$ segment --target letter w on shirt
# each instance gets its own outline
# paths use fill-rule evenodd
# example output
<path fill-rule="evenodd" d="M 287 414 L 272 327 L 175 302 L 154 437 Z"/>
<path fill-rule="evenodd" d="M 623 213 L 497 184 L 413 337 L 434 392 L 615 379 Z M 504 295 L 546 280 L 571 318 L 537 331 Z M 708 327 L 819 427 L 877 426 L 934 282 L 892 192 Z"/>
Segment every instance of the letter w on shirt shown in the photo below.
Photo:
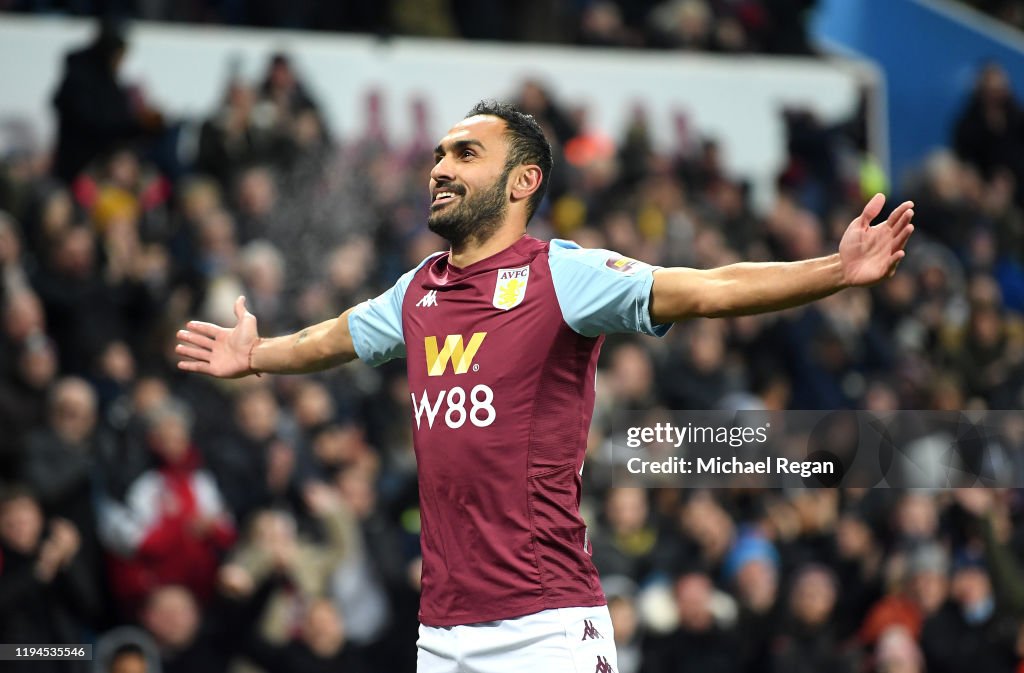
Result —
<path fill-rule="evenodd" d="M 464 347 L 462 335 L 446 335 L 443 349 L 438 349 L 437 337 L 433 336 L 426 337 L 424 343 L 428 376 L 440 376 L 444 374 L 450 359 L 455 374 L 463 374 L 468 371 L 475 356 L 486 336 L 486 332 L 473 333 L 468 344 Z"/>

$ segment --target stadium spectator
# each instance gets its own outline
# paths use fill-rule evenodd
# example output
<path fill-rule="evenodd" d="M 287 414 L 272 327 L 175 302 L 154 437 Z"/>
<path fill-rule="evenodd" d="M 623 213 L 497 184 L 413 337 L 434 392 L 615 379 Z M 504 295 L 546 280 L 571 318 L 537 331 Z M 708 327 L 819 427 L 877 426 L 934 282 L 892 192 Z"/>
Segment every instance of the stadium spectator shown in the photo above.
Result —
<path fill-rule="evenodd" d="M 315 476 L 315 468 L 309 454 L 298 444 L 294 426 L 289 415 L 285 413 L 271 390 L 264 386 L 255 386 L 239 392 L 234 401 L 234 427 L 227 431 L 223 429 L 206 456 L 231 511 L 238 521 L 247 521 L 254 512 L 267 508 L 280 508 L 299 517 L 301 527 L 305 530 L 305 507 L 302 490 L 304 485 Z"/>
<path fill-rule="evenodd" d="M 12 288 L 5 293 L 3 316 L 3 341 L 5 353 L 13 353 L 26 346 L 29 339 L 33 337 L 45 337 L 46 329 L 45 314 L 38 295 L 29 288 Z M 5 362 L 8 368 L 12 367 L 13 362 Z"/>
<path fill-rule="evenodd" d="M 0 640 L 11 643 L 34 643 L 69 644 L 83 642 L 86 627 L 95 620 L 100 608 L 100 598 L 97 587 L 79 561 L 80 537 L 74 525 L 62 518 L 46 519 L 39 503 L 28 489 L 10 485 L 0 495 Z M 49 662 L 48 671 L 72 673 L 86 670 L 83 661 Z M 5 669 L 17 673 L 38 669 L 38 661 L 6 662 Z"/>
<path fill-rule="evenodd" d="M 600 564 L 603 573 L 627 577 L 639 583 L 645 583 L 658 568 L 659 550 L 663 556 L 664 543 L 659 541 L 659 530 L 651 523 L 646 490 L 637 488 L 612 488 L 606 495 L 604 517 L 606 525 L 592 534 L 591 543 L 595 562 Z"/>
<path fill-rule="evenodd" d="M 727 557 L 723 569 L 725 586 L 733 588 L 739 608 L 736 631 L 741 635 L 737 644 L 740 650 L 740 665 L 737 670 L 753 673 L 761 669 L 771 653 L 772 638 L 781 616 L 779 606 L 780 558 L 773 544 L 756 531 L 750 530 L 742 533 L 737 539 Z"/>
<path fill-rule="evenodd" d="M 147 444 L 148 419 L 151 414 L 172 403 L 172 397 L 165 381 L 155 376 L 143 376 L 128 382 L 122 394 L 111 403 L 107 410 L 104 425 L 110 430 L 111 440 L 100 444 L 101 453 L 98 457 L 98 471 L 94 474 L 102 493 L 118 501 L 123 501 L 128 489 L 139 477 L 157 462 Z"/>
<path fill-rule="evenodd" d="M 711 9 L 705 0 L 668 0 L 652 10 L 649 20 L 652 28 L 653 44 L 660 47 L 710 51 L 714 46 L 713 38 L 714 19 Z"/>
<path fill-rule="evenodd" d="M 273 116 L 277 125 L 286 129 L 295 119 L 300 112 L 311 110 L 315 112 L 317 107 L 305 85 L 300 79 L 288 54 L 278 52 L 271 57 L 264 80 L 260 88 L 260 102 L 272 106 Z"/>
<path fill-rule="evenodd" d="M 829 557 L 830 565 L 835 568 L 840 585 L 843 589 L 840 593 L 837 604 L 837 627 L 842 638 L 850 637 L 860 628 L 872 603 L 878 599 L 882 591 L 882 562 L 885 557 L 884 550 L 877 534 L 868 523 L 864 510 L 863 501 L 857 503 L 851 499 L 843 503 L 844 510 L 839 515 L 835 523 L 834 550 Z M 830 537 L 826 530 L 825 537 Z"/>
<path fill-rule="evenodd" d="M 6 293 L 14 293 L 28 288 L 28 279 L 24 266 L 25 259 L 20 236 L 20 228 L 15 220 L 7 213 L 0 210 L 0 287 Z"/>
<path fill-rule="evenodd" d="M 152 296 L 138 274 L 106 274 L 99 256 L 97 236 L 90 230 L 80 225 L 66 231 L 53 247 L 49 258 L 33 279 L 33 283 L 44 305 L 48 324 L 52 327 L 63 371 L 76 374 L 89 374 L 106 343 L 114 339 L 128 340 L 141 332 L 130 327 L 136 317 L 150 315 L 153 308 Z M 138 259 L 135 249 L 111 257 L 127 264 Z M 128 232 L 133 242 L 138 240 Z"/>
<path fill-rule="evenodd" d="M 587 3 L 580 15 L 578 40 L 580 44 L 606 47 L 627 46 L 639 42 L 638 37 L 625 25 L 620 8 L 616 3 L 609 0 Z"/>
<path fill-rule="evenodd" d="M 59 380 L 53 387 L 49 404 L 49 427 L 31 435 L 26 454 L 25 481 L 37 495 L 42 505 L 53 514 L 66 518 L 78 516 L 88 525 L 92 525 L 90 480 L 93 471 L 94 451 L 93 446 L 97 415 L 97 402 L 95 393 L 88 383 L 78 377 Z"/>
<path fill-rule="evenodd" d="M 250 620 L 244 609 L 245 603 L 221 599 L 204 614 L 195 596 L 182 585 L 169 584 L 153 588 L 146 596 L 139 615 L 139 621 L 155 642 L 159 653 L 162 673 L 224 673 L 237 650 L 240 633 L 244 634 L 244 626 Z"/>
<path fill-rule="evenodd" d="M 109 666 L 112 673 L 145 673 L 151 666 L 150 662 L 146 657 L 140 646 L 132 644 L 123 646 L 112 654 Z"/>
<path fill-rule="evenodd" d="M 729 673 L 741 670 L 740 650 L 735 631 L 718 623 L 714 611 L 715 589 L 709 575 L 697 572 L 682 575 L 675 583 L 675 596 L 678 607 L 678 628 L 666 636 L 650 639 L 645 646 L 644 671 L 652 673 Z"/>
<path fill-rule="evenodd" d="M 673 355 L 665 358 L 657 369 L 660 396 L 671 409 L 717 409 L 728 394 L 740 391 L 742 384 L 735 369 L 731 370 L 726 361 L 727 351 L 725 341 L 727 325 L 706 321 L 689 326 L 672 337 L 680 342 L 677 347 L 670 350 Z"/>
<path fill-rule="evenodd" d="M 595 407 L 595 422 L 607 432 L 621 423 L 630 410 L 644 409 L 655 401 L 653 384 L 655 379 L 655 371 L 650 352 L 640 346 L 629 341 L 625 341 L 611 352 L 607 383 L 599 392 Z"/>
<path fill-rule="evenodd" d="M 602 585 L 608 601 L 617 653 L 619 673 L 639 673 L 643 662 L 642 644 L 644 636 L 643 623 L 636 604 L 637 586 L 633 581 L 626 577 L 605 574 L 602 579 Z"/>
<path fill-rule="evenodd" d="M 928 670 L 937 673 L 949 673 L 967 668 L 988 673 L 1014 670 L 1016 626 L 997 611 L 996 599 L 984 558 L 980 553 L 966 549 L 960 551 L 954 561 L 950 589 L 951 600 L 925 621 L 921 637 L 922 646 Z"/>
<path fill-rule="evenodd" d="M 203 123 L 200 132 L 195 168 L 200 172 L 216 178 L 223 190 L 229 189 L 237 177 L 239 171 L 258 162 L 269 160 L 277 136 L 266 118 L 259 115 L 257 109 L 257 93 L 251 85 L 234 78 L 228 85 L 221 108 L 211 117 Z"/>
<path fill-rule="evenodd" d="M 295 321 L 283 295 L 285 279 L 285 258 L 277 247 L 265 240 L 254 240 L 243 247 L 239 252 L 239 277 L 247 297 L 251 297 L 254 305 L 259 304 L 267 313 L 270 322 L 279 332 L 286 329 Z"/>
<path fill-rule="evenodd" d="M 413 549 L 404 531 L 390 518 L 378 492 L 379 466 L 372 455 L 363 453 L 336 474 L 335 481 L 342 499 L 359 522 L 344 561 L 337 566 L 331 579 L 331 592 L 337 609 L 346 620 L 349 641 L 364 650 L 369 661 L 377 668 L 407 668 L 412 667 L 411 652 L 399 646 L 403 639 L 413 636 L 411 628 L 415 623 L 412 617 L 418 609 L 418 588 L 411 580 L 412 571 L 418 563 L 419 549 Z"/>
<path fill-rule="evenodd" d="M 1019 616 L 1024 613 L 1024 587 L 1017 548 L 1017 533 L 1013 523 L 1011 502 L 1007 496 L 1013 492 L 1002 489 L 969 488 L 955 490 L 956 504 L 971 517 L 970 524 L 975 540 L 980 540 L 983 545 L 987 566 L 1000 612 L 1005 615 Z M 1009 419 L 1011 427 L 1016 423 L 1016 419 Z"/>
<path fill-rule="evenodd" d="M 93 388 L 81 378 L 65 378 L 54 383 L 50 391 L 47 428 L 35 432 L 29 436 L 23 466 L 23 480 L 31 489 L 48 515 L 70 521 L 79 533 L 78 563 L 97 586 L 102 579 L 100 547 L 96 529 L 95 490 L 94 480 L 101 443 L 106 440 L 97 431 L 97 400 Z"/>
<path fill-rule="evenodd" d="M 279 192 L 273 173 L 267 165 L 257 165 L 248 168 L 237 179 L 235 195 L 239 216 L 239 242 L 246 243 L 255 239 L 264 238 L 276 243 L 285 232 L 278 230 L 285 224 L 277 222 L 281 218 Z"/>
<path fill-rule="evenodd" d="M 258 627 L 260 636 L 276 646 L 286 643 L 291 635 L 300 629 L 299 620 L 309 606 L 329 595 L 331 577 L 336 567 L 344 561 L 354 545 L 355 522 L 333 489 L 323 484 L 310 484 L 304 489 L 305 500 L 322 528 L 323 543 L 299 538 L 294 518 L 284 512 L 268 510 L 257 512 L 252 516 L 249 535 L 235 549 L 229 562 L 233 567 L 223 567 L 220 574 L 246 572 L 250 584 L 261 585 L 272 575 L 276 575 L 275 589 L 266 599 L 259 616 Z"/>
<path fill-rule="evenodd" d="M 332 603 L 325 599 L 312 600 L 301 614 L 303 624 L 294 632 L 298 634 L 284 643 L 276 643 L 268 640 L 259 632 L 253 633 L 241 640 L 240 650 L 246 657 L 268 673 L 288 673 L 299 670 L 314 673 L 334 673 L 341 671 L 356 673 L 368 673 L 358 652 L 346 644 L 346 639 L 344 622 Z M 282 579 L 272 574 L 258 586 L 248 603 L 248 614 L 261 614 L 270 595 Z"/>
<path fill-rule="evenodd" d="M 220 556 L 236 541 L 234 525 L 213 477 L 203 468 L 199 451 L 192 443 L 187 416 L 181 409 L 168 405 L 151 412 L 148 419 L 147 441 L 159 465 L 142 474 L 129 487 L 123 503 L 106 497 L 99 509 L 99 534 L 108 551 L 112 587 L 124 615 L 133 615 L 153 589 L 168 584 L 179 584 L 204 603 L 212 598 Z"/>
<path fill-rule="evenodd" d="M 145 134 L 161 131 L 165 122 L 159 112 L 134 99 L 132 93 L 118 81 L 117 75 L 127 47 L 126 39 L 115 24 L 103 23 L 91 45 L 67 55 L 64 76 L 53 101 L 58 114 L 58 137 L 54 171 L 67 185 L 97 157 L 121 143 L 137 139 Z"/>
<path fill-rule="evenodd" d="M 924 658 L 913 636 L 904 629 L 896 626 L 885 631 L 879 639 L 875 652 L 873 670 L 883 673 L 924 673 L 925 669 Z"/>
<path fill-rule="evenodd" d="M 692 495 L 680 509 L 677 515 L 679 536 L 675 537 L 676 545 L 674 565 L 676 569 L 691 567 L 698 567 L 712 577 L 719 577 L 727 556 L 735 541 L 736 529 L 735 523 L 719 501 L 707 491 L 698 491 Z"/>
<path fill-rule="evenodd" d="M 807 673 L 825 670 L 841 673 L 853 673 L 858 670 L 859 658 L 855 649 L 839 641 L 834 629 L 835 617 L 834 610 L 839 591 L 834 574 L 827 567 L 816 565 L 807 565 L 797 571 L 788 597 L 787 616 L 772 647 L 772 653 L 769 666 L 772 673 Z"/>
<path fill-rule="evenodd" d="M 37 182 L 32 185 L 32 196 L 22 213 L 25 250 L 34 267 L 45 261 L 49 256 L 49 251 L 57 240 L 75 223 L 77 215 L 74 202 L 66 185 L 51 180 L 41 180 L 37 178 Z"/>
<path fill-rule="evenodd" d="M 1011 89 L 1008 77 L 1003 68 L 994 62 L 983 67 L 976 80 L 975 90 L 956 125 L 954 147 L 961 158 L 980 171 L 983 177 L 990 180 L 1000 168 L 1008 170 L 1015 176 L 1018 186 L 1024 182 L 1024 111 Z M 1017 189 L 1017 204 L 1024 204 L 1023 190 Z"/>
<path fill-rule="evenodd" d="M 134 626 L 122 626 L 113 629 L 98 638 L 94 650 L 94 673 L 162 673 L 160 658 L 156 643 L 146 631 Z"/>
<path fill-rule="evenodd" d="M 1008 315 L 1000 305 L 997 296 L 989 299 L 980 298 L 971 305 L 961 343 L 951 351 L 952 367 L 963 383 L 965 393 L 969 396 L 983 399 L 989 408 L 1002 408 L 1008 404 L 1012 406 L 1012 397 L 1024 359 L 1024 324 Z"/>
<path fill-rule="evenodd" d="M 2 304 L 3 330 L 0 334 L 0 370 L 5 372 L 3 381 L 0 385 L 0 420 L 6 431 L 0 439 L 0 459 L 6 467 L 3 473 L 12 475 L 21 473 L 26 440 L 31 431 L 42 427 L 45 423 L 48 388 L 58 373 L 57 357 L 53 344 L 45 333 L 45 317 L 38 296 L 29 289 L 7 293 Z"/>
<path fill-rule="evenodd" d="M 948 579 L 949 561 L 947 552 L 935 543 L 923 543 L 901 555 L 893 556 L 890 560 L 890 592 L 869 609 L 861 627 L 860 636 L 865 645 L 880 646 L 880 639 L 891 629 L 898 626 L 918 641 L 920 637 L 924 622 L 945 605 L 949 593 Z"/>

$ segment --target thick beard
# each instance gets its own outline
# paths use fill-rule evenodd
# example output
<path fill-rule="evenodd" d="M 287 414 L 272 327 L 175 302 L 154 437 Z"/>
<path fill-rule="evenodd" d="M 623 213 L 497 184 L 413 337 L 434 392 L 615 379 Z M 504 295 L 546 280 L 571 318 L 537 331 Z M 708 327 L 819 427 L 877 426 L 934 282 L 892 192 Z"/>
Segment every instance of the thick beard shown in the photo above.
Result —
<path fill-rule="evenodd" d="M 472 240 L 479 244 L 490 238 L 499 227 L 506 215 L 508 208 L 506 189 L 510 171 L 506 170 L 489 189 L 471 197 L 462 196 L 460 203 L 443 209 L 428 218 L 428 226 L 430 230 L 447 240 L 452 246 L 458 248 Z"/>

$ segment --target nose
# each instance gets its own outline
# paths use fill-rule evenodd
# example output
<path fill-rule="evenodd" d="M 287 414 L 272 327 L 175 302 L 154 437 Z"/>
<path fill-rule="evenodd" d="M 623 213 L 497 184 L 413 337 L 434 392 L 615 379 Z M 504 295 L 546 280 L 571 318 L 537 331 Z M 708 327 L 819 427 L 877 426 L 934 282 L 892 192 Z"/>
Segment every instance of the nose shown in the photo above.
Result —
<path fill-rule="evenodd" d="M 452 168 L 453 164 L 446 153 L 434 166 L 430 173 L 430 178 L 436 182 L 448 182 L 453 180 L 454 176 Z"/>

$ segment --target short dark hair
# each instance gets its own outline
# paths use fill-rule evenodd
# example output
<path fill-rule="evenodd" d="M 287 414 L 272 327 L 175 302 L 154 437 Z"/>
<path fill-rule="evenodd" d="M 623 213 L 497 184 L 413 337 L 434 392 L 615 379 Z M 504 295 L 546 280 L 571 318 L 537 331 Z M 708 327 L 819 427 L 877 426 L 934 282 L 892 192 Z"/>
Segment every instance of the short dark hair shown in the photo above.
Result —
<path fill-rule="evenodd" d="M 0 483 L 0 510 L 2 510 L 15 501 L 23 499 L 29 499 L 38 506 L 39 503 L 32 489 L 26 485 L 21 483 L 8 483 L 6 484 Z"/>
<path fill-rule="evenodd" d="M 548 182 L 553 163 L 551 147 L 538 121 L 531 115 L 522 112 L 512 104 L 489 100 L 478 102 L 465 117 L 481 115 L 498 117 L 506 123 L 506 138 L 508 142 L 508 155 L 506 163 L 506 172 L 515 166 L 527 164 L 538 165 L 542 173 L 541 183 L 528 202 L 527 221 L 533 216 L 542 201 L 547 190 Z"/>
<path fill-rule="evenodd" d="M 138 656 L 144 659 L 147 659 L 146 653 L 143 647 L 138 642 L 127 642 L 118 646 L 111 655 L 109 660 L 109 664 L 112 665 L 119 657 L 129 655 Z"/>

